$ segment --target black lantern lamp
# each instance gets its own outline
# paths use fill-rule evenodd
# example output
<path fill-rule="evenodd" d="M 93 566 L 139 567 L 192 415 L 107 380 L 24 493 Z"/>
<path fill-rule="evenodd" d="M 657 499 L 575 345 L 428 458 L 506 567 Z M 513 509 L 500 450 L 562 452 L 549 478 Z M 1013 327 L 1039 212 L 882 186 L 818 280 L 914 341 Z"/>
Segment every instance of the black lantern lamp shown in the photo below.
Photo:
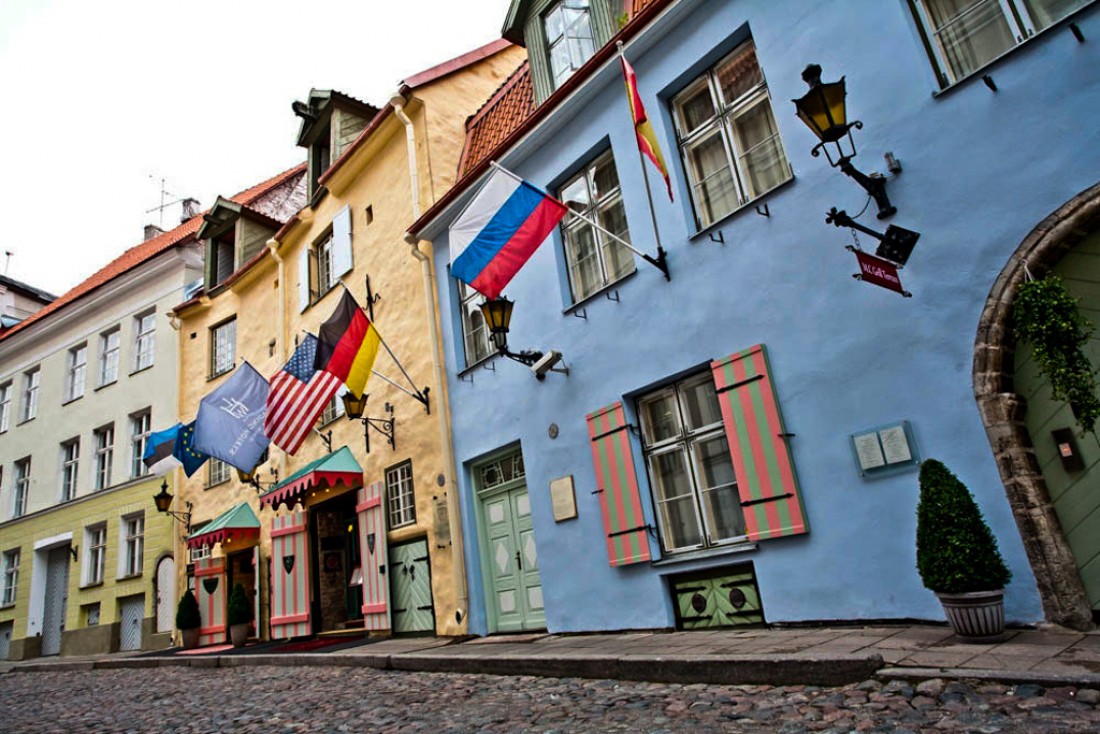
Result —
<path fill-rule="evenodd" d="M 508 350 L 507 337 L 514 304 L 508 297 L 501 296 L 495 299 L 487 300 L 480 304 L 480 309 L 490 332 L 490 338 L 494 347 L 500 355 L 521 363 L 529 367 L 533 366 L 544 357 L 542 352 L 534 350 L 526 350 L 516 353 Z"/>
<path fill-rule="evenodd" d="M 260 481 L 256 474 L 256 469 L 254 468 L 250 471 L 246 472 L 240 469 L 236 470 L 238 480 L 243 484 L 247 484 L 253 486 L 257 491 L 261 491 L 267 487 L 272 486 L 278 482 L 278 470 L 272 466 L 269 470 L 273 477 L 272 481 L 265 483 Z"/>
<path fill-rule="evenodd" d="M 392 450 L 396 450 L 394 410 L 392 404 L 386 402 L 383 409 L 390 418 L 374 418 L 364 416 L 369 394 L 365 393 L 361 396 L 357 396 L 348 389 L 341 396 L 344 406 L 346 415 L 349 420 L 359 420 L 363 423 L 364 431 L 365 450 L 369 455 L 370 451 L 369 433 L 371 428 L 377 431 L 385 437 Z"/>
<path fill-rule="evenodd" d="M 165 478 L 160 488 L 160 492 L 153 497 L 154 502 L 158 512 L 169 515 L 185 525 L 186 534 L 190 533 L 191 510 L 193 506 L 191 502 L 185 502 L 187 510 L 184 512 L 178 512 L 170 509 L 174 496 L 168 492 L 168 484 Z"/>
<path fill-rule="evenodd" d="M 823 150 L 830 165 L 838 168 L 858 184 L 874 199 L 878 209 L 877 217 L 882 220 L 896 213 L 886 194 L 886 179 L 880 175 L 867 176 L 852 165 L 851 160 L 857 154 L 851 128 L 860 129 L 864 126 L 859 120 L 848 122 L 846 118 L 846 85 L 843 77 L 837 82 L 825 83 L 821 81 L 821 66 L 810 63 L 802 73 L 802 77 L 809 87 L 809 91 L 801 98 L 794 100 L 797 115 L 820 141 L 810 152 L 817 158 Z M 830 146 L 835 146 L 835 159 Z M 844 143 L 847 138 L 847 151 Z"/>

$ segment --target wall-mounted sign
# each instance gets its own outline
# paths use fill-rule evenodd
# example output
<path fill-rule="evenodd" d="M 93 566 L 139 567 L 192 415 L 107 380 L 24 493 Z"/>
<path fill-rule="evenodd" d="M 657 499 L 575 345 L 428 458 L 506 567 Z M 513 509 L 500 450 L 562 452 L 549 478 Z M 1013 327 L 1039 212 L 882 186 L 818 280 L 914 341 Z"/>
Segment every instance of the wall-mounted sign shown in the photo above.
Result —
<path fill-rule="evenodd" d="M 862 476 L 878 475 L 892 469 L 915 467 L 919 460 L 911 427 L 907 420 L 897 423 L 856 433 L 851 435 L 851 445 Z"/>
<path fill-rule="evenodd" d="M 570 474 L 563 477 L 555 479 L 550 482 L 550 493 L 554 518 L 556 522 L 572 519 L 578 516 L 576 505 L 573 478 Z"/>
<path fill-rule="evenodd" d="M 904 289 L 901 284 L 897 268 L 893 263 L 860 250 L 851 248 L 856 255 L 860 270 L 859 274 L 854 274 L 853 277 L 896 292 L 907 298 L 913 295 Z"/>

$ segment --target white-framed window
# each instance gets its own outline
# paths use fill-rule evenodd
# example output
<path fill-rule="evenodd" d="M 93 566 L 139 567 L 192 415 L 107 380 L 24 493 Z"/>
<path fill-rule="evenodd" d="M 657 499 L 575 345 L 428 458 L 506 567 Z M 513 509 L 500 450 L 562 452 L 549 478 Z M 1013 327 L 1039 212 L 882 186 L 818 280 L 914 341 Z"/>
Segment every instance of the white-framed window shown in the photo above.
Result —
<path fill-rule="evenodd" d="M 72 348 L 68 351 L 65 393 L 65 402 L 75 400 L 83 396 L 85 392 L 86 374 L 87 344 L 82 344 Z"/>
<path fill-rule="evenodd" d="M 37 412 L 41 374 L 40 368 L 37 366 L 23 373 L 23 400 L 21 421 L 28 421 L 36 417 Z"/>
<path fill-rule="evenodd" d="M 153 310 L 146 313 L 137 315 L 134 320 L 134 370 L 139 371 L 153 366 L 155 355 L 155 337 L 156 315 Z"/>
<path fill-rule="evenodd" d="M 210 335 L 211 355 L 210 376 L 215 377 L 232 370 L 235 364 L 235 345 L 236 319 L 234 318 L 211 328 Z"/>
<path fill-rule="evenodd" d="M 123 577 L 135 576 L 142 573 L 143 567 L 144 539 L 144 513 L 138 513 L 122 517 L 120 525 L 120 542 L 121 552 L 119 573 Z"/>
<path fill-rule="evenodd" d="M 148 408 L 130 416 L 131 434 L 131 469 L 130 474 L 131 478 L 137 478 L 148 474 L 148 469 L 142 460 L 151 430 L 151 409 Z"/>
<path fill-rule="evenodd" d="M 547 54 L 553 88 L 556 89 L 588 60 L 595 54 L 595 44 L 593 36 L 589 0 L 561 0 L 549 8 L 543 15 L 543 23 L 547 44 Z"/>
<path fill-rule="evenodd" d="M 31 457 L 28 456 L 14 463 L 14 492 L 12 518 L 19 518 L 26 513 L 31 479 Z"/>
<path fill-rule="evenodd" d="M 230 478 L 230 465 L 219 459 L 211 457 L 207 463 L 207 485 L 208 487 L 228 481 Z"/>
<path fill-rule="evenodd" d="M 2 580 L 0 580 L 0 606 L 10 606 L 15 604 L 18 584 L 20 555 L 20 548 L 3 552 L 2 575 Z"/>
<path fill-rule="evenodd" d="M 11 399 L 12 395 L 12 381 L 0 385 L 0 433 L 6 432 L 9 428 Z"/>
<path fill-rule="evenodd" d="M 320 300 L 336 283 L 333 259 L 334 252 L 333 248 L 334 242 L 333 236 L 330 231 L 312 247 L 311 254 L 312 274 L 311 293 L 313 301 Z"/>
<path fill-rule="evenodd" d="M 321 414 L 319 424 L 323 426 L 345 416 L 345 407 L 342 399 L 338 393 L 332 397 L 326 405 Z"/>
<path fill-rule="evenodd" d="M 698 228 L 706 228 L 749 201 L 764 194 L 792 177 L 776 124 L 765 79 L 757 60 L 753 43 L 748 40 L 691 83 L 673 99 L 672 104 L 680 153 L 691 189 L 691 196 Z"/>
<path fill-rule="evenodd" d="M 971 74 L 1037 33 L 1087 5 L 1094 0 L 910 0 L 925 39 L 942 86 L 948 86 Z"/>
<path fill-rule="evenodd" d="M 78 472 L 80 452 L 80 440 L 78 436 L 61 444 L 62 470 L 61 475 L 61 502 L 68 502 L 76 497 L 78 485 Z"/>
<path fill-rule="evenodd" d="M 99 340 L 99 368 L 98 383 L 100 387 L 117 381 L 118 373 L 120 349 L 120 328 L 116 326 L 108 331 L 101 333 Z"/>
<path fill-rule="evenodd" d="M 489 357 L 493 351 L 490 345 L 489 332 L 479 305 L 486 300 L 482 294 L 460 281 L 456 281 L 461 305 L 461 319 L 463 335 L 464 352 L 467 366 L 473 365 Z"/>
<path fill-rule="evenodd" d="M 107 528 L 106 522 L 85 528 L 85 565 L 83 585 L 91 585 L 103 582 L 105 571 Z"/>
<path fill-rule="evenodd" d="M 415 523 L 416 519 L 415 502 L 411 460 L 386 470 L 386 489 L 389 507 L 389 525 L 391 529 Z"/>
<path fill-rule="evenodd" d="M 662 547 L 669 553 L 729 544 L 744 539 L 745 524 L 721 412 L 710 372 L 691 377 L 642 397 L 638 401 L 644 455 L 653 495 Z"/>
<path fill-rule="evenodd" d="M 562 221 L 562 232 L 572 298 L 575 303 L 636 270 L 633 252 L 580 218 L 570 213 Z M 596 222 L 606 230 L 629 242 L 630 239 L 620 185 L 612 152 L 608 151 L 598 157 L 560 189 L 559 197 L 570 209 Z"/>
<path fill-rule="evenodd" d="M 94 458 L 93 489 L 97 491 L 102 490 L 110 486 L 113 459 L 114 425 L 110 424 L 94 431 L 95 454 Z"/>
<path fill-rule="evenodd" d="M 189 548 L 188 552 L 189 564 L 201 559 L 209 558 L 211 555 L 212 546 L 208 545 L 203 545 L 198 547 Z M 209 520 L 204 522 L 193 524 L 191 527 L 192 534 L 197 533 L 205 526 L 209 524 Z M 193 585 L 194 577 L 188 577 L 188 588 L 194 589 Z"/>

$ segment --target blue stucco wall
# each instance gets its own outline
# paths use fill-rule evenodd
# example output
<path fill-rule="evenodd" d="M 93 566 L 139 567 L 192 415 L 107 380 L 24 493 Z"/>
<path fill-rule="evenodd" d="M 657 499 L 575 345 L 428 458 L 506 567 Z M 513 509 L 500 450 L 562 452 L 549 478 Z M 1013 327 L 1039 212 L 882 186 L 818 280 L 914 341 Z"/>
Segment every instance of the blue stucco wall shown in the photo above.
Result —
<path fill-rule="evenodd" d="M 974 400 L 971 370 L 977 321 L 992 283 L 1015 249 L 1038 222 L 1100 177 L 1100 48 L 1100 5 L 1074 18 L 1090 42 L 1080 45 L 1064 27 L 1040 34 L 985 70 L 1000 88 L 995 94 L 975 78 L 937 95 L 934 75 L 905 0 L 681 2 L 658 29 L 637 39 L 629 52 L 670 166 L 677 202 L 670 203 L 655 180 L 654 201 L 673 281 L 639 259 L 637 272 L 617 286 L 618 303 L 600 296 L 585 304 L 586 320 L 562 312 L 569 304 L 556 232 L 504 291 L 517 303 L 510 336 L 511 348 L 558 349 L 572 371 L 539 382 L 520 364 L 496 359 L 493 371 L 477 367 L 464 376 L 454 285 L 447 280 L 448 244 L 445 228 L 433 239 L 469 576 L 471 632 L 485 633 L 487 624 L 469 466 L 479 458 L 516 441 L 523 447 L 549 628 L 553 632 L 668 627 L 675 624 L 666 575 L 751 559 L 768 621 L 908 618 L 943 619 L 941 608 L 915 572 L 916 470 L 876 479 L 861 478 L 852 455 L 848 434 L 900 420 L 911 421 L 921 455 L 942 459 L 972 489 L 1015 576 L 1007 591 L 1007 615 L 1014 622 L 1037 622 L 1043 617 L 1035 585 Z M 607 562 L 585 414 L 683 371 L 758 343 L 766 343 L 799 477 L 810 533 L 761 543 L 744 553 L 614 569 Z M 747 32 L 754 40 L 794 179 L 763 198 L 772 216 L 759 216 L 751 205 L 718 223 L 725 245 L 695 233 L 667 106 L 658 99 L 674 94 L 708 56 Z M 850 181 L 808 153 L 814 142 L 788 101 L 805 93 L 799 72 L 811 61 L 823 65 L 826 80 L 847 76 L 849 119 L 863 119 L 857 167 L 885 171 L 882 154 L 892 150 L 905 167 L 888 185 L 898 212 L 891 222 L 923 233 L 901 278 L 912 299 L 851 279 L 857 264 L 845 247 L 851 235 L 822 221 L 831 205 L 858 213 L 866 196 Z M 582 89 L 583 108 L 555 115 L 503 162 L 534 183 L 548 185 L 583 163 L 605 139 L 615 153 L 632 239 L 642 251 L 655 251 L 640 165 L 618 70 L 614 65 Z M 575 479 L 579 518 L 555 524 L 548 491 L 551 479 L 571 473 Z M 649 522 L 654 516 L 636 437 L 635 458 Z M 551 422 L 561 427 L 556 440 L 547 435 Z M 883 228 L 870 213 L 861 222 Z"/>

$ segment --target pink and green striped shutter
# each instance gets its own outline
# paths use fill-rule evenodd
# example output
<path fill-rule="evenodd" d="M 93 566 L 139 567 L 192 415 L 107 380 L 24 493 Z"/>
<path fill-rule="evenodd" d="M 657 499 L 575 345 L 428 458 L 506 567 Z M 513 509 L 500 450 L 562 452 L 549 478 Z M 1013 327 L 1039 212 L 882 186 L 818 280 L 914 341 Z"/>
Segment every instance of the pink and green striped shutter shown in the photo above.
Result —
<path fill-rule="evenodd" d="M 711 363 L 717 394 L 723 417 L 749 540 L 753 541 L 807 533 L 796 475 L 770 373 L 764 345 L 757 345 Z"/>
<path fill-rule="evenodd" d="M 357 506 L 361 560 L 363 602 L 361 610 L 364 616 L 364 628 L 370 631 L 391 629 L 390 612 L 388 602 L 388 578 L 386 574 L 387 546 L 383 497 L 384 485 L 381 481 L 359 488 Z"/>
<path fill-rule="evenodd" d="M 272 549 L 270 565 L 271 591 L 271 638 L 275 639 L 305 636 L 311 634 L 309 610 L 309 571 L 307 523 L 305 513 L 297 512 L 275 518 L 272 522 Z"/>
<path fill-rule="evenodd" d="M 599 495 L 610 565 L 614 567 L 649 561 L 651 556 L 647 531 L 648 527 L 644 515 L 622 402 L 616 402 L 587 416 L 596 475 L 597 491 Z"/>
<path fill-rule="evenodd" d="M 199 645 L 203 646 L 226 642 L 226 559 L 222 557 L 200 559 L 195 562 L 195 577 L 196 595 L 199 606 L 202 623 L 199 632 Z"/>

